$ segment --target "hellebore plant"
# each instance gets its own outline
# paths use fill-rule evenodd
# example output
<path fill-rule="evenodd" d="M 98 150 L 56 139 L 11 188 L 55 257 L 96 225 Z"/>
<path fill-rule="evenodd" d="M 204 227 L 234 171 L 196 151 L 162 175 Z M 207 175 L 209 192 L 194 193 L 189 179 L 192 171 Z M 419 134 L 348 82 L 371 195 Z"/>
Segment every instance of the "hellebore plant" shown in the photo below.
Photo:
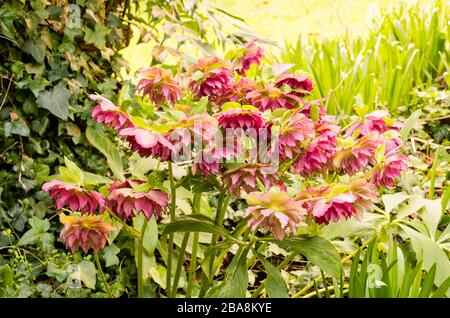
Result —
<path fill-rule="evenodd" d="M 255 243 L 274 241 L 282 245 L 297 236 L 299 228 L 317 227 L 353 217 L 361 218 L 364 211 L 371 210 L 381 187 L 394 187 L 401 171 L 407 169 L 406 157 L 401 152 L 402 143 L 398 132 L 403 124 L 389 117 L 388 111 L 380 110 L 363 116 L 342 129 L 335 117 L 327 115 L 320 101 L 308 101 L 314 83 L 306 76 L 289 72 L 289 65 L 272 65 L 254 40 L 241 49 L 227 53 L 227 61 L 214 56 L 203 58 L 176 75 L 165 66 L 142 69 L 136 87 L 136 108 L 127 110 L 96 94 L 89 95 L 97 103 L 92 111 L 92 120 L 115 131 L 125 158 L 152 158 L 158 161 L 152 172 L 140 177 L 126 170 L 126 175 L 114 173 L 117 179 L 113 181 L 103 177 L 102 182 L 86 182 L 83 178 L 50 180 L 41 187 L 54 200 L 56 209 L 69 213 L 59 215 L 64 226 L 60 238 L 71 252 L 94 252 L 106 292 L 113 297 L 97 256 L 105 246 L 111 233 L 123 230 L 136 240 L 137 296 L 142 298 L 148 273 L 144 273 L 145 239 L 150 219 L 159 223 L 160 234 L 157 227 L 152 228 L 165 251 L 160 257 L 166 266 L 165 293 L 165 297 L 177 297 L 190 234 L 194 231 L 185 288 L 186 296 L 228 296 L 225 281 L 219 286 L 213 281 L 220 270 L 225 250 L 235 243 L 239 248 L 234 258 L 245 257 L 251 251 L 259 257 L 265 243 L 256 250 Z M 231 233 L 224 224 L 229 212 L 230 201 L 245 207 L 238 225 Z M 177 204 L 177 193 L 181 188 L 192 192 L 192 215 L 183 215 Z M 202 212 L 203 192 L 216 199 L 216 219 L 211 219 Z M 197 264 L 200 244 L 198 232 L 210 232 L 212 236 L 204 258 Z M 174 244 L 176 231 L 185 232 L 180 248 Z M 141 216 L 140 228 L 133 226 Z M 81 173 L 78 168 L 69 163 L 73 170 Z M 185 171 L 182 177 L 175 175 L 181 170 Z M 237 266 L 238 259 L 228 266 Z M 100 187 L 100 183 L 110 184 Z"/>

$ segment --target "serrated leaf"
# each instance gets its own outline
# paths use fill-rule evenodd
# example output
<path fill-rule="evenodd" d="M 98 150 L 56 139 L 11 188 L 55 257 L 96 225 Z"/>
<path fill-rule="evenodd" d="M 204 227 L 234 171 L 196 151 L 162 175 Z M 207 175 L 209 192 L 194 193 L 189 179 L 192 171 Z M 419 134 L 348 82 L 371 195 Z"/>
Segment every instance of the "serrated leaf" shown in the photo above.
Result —
<path fill-rule="evenodd" d="M 341 263 L 340 256 L 337 250 L 331 242 L 320 236 L 313 236 L 311 237 L 298 237 L 286 238 L 282 241 L 276 241 L 277 244 L 283 247 L 288 247 L 297 251 L 305 256 L 314 264 L 324 271 L 330 274 L 335 278 L 339 278 L 341 274 Z"/>
<path fill-rule="evenodd" d="M 235 256 L 232 260 L 227 270 L 223 283 L 218 286 L 212 289 L 207 293 L 206 297 L 213 298 L 244 298 L 248 286 L 248 282 L 247 261 L 246 253 L 242 253 Z"/>
<path fill-rule="evenodd" d="M 109 166 L 111 170 L 117 178 L 123 181 L 124 180 L 123 171 L 123 164 L 121 156 L 119 151 L 111 142 L 105 135 L 104 133 L 89 126 L 86 130 L 86 137 L 90 143 L 102 153 L 106 158 Z"/>
<path fill-rule="evenodd" d="M 285 282 L 282 277 L 278 269 L 268 261 L 259 255 L 258 257 L 267 271 L 267 277 L 264 282 L 265 288 L 270 298 L 287 298 L 289 297 L 288 293 L 288 289 Z"/>
<path fill-rule="evenodd" d="M 217 234 L 221 234 L 226 236 L 230 236 L 226 229 L 220 226 L 215 224 L 213 220 L 203 215 L 187 215 L 185 216 L 180 216 L 174 221 L 166 225 L 162 235 L 164 235 L 176 232 L 203 232 Z"/>
<path fill-rule="evenodd" d="M 41 92 L 37 100 L 37 105 L 42 108 L 49 110 L 52 114 L 59 118 L 63 120 L 67 120 L 69 108 L 69 99 L 71 95 L 69 91 L 66 89 L 65 85 L 58 85 L 49 91 Z"/>
<path fill-rule="evenodd" d="M 78 269 L 80 276 L 81 281 L 85 284 L 85 286 L 91 289 L 95 289 L 96 281 L 96 271 L 94 263 L 91 262 L 86 260 L 82 260 L 78 265 Z"/>

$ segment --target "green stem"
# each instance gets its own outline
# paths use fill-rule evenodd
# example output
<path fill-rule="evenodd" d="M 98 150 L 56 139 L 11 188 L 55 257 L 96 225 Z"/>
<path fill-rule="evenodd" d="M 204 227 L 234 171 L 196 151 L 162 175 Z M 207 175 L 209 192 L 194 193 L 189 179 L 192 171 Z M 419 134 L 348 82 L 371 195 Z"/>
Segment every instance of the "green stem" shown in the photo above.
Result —
<path fill-rule="evenodd" d="M 184 236 L 178 257 L 178 261 L 176 270 L 172 287 L 172 293 L 171 297 L 174 298 L 176 297 L 181 271 L 182 267 L 183 269 L 184 256 L 188 241 L 189 240 L 190 232 L 186 232 Z"/>
<path fill-rule="evenodd" d="M 190 264 L 189 271 L 188 281 L 186 291 L 186 297 L 190 299 L 191 295 L 192 287 L 195 275 L 195 271 L 197 262 L 197 253 L 199 241 L 199 234 L 200 233 L 196 232 L 194 234 L 193 245 Z M 202 193 L 196 193 L 194 194 L 193 203 L 193 214 L 200 214 L 201 194 Z"/>
<path fill-rule="evenodd" d="M 132 235 L 136 238 L 138 238 L 140 237 L 140 233 L 135 229 L 127 224 L 121 219 L 112 211 L 108 208 L 105 209 L 105 210 L 113 219 L 117 221 Z"/>
<path fill-rule="evenodd" d="M 228 195 L 224 194 L 224 199 L 220 208 L 218 207 L 218 212 L 216 215 L 215 223 L 219 225 L 223 224 L 224 217 L 230 201 L 230 197 Z M 214 275 L 214 271 L 215 253 L 211 253 L 211 256 L 209 264 L 209 272 L 210 270 L 209 276 L 211 282 L 212 280 Z M 217 234 L 213 234 L 211 245 L 211 246 L 215 246 L 216 245 L 218 240 L 218 236 Z"/>
<path fill-rule="evenodd" d="M 170 298 L 171 292 L 171 284 L 172 266 L 174 233 L 170 233 L 168 239 L 169 240 L 168 245 L 167 273 L 166 276 L 166 293 Z M 176 189 L 173 174 L 172 162 L 170 161 L 168 162 L 169 178 L 171 193 L 170 217 L 170 221 L 173 222 L 175 218 L 176 198 Z"/>
<path fill-rule="evenodd" d="M 138 252 L 137 256 L 138 260 L 138 296 L 139 298 L 143 298 L 144 287 L 143 266 L 143 242 L 145 233 L 147 226 L 148 222 L 145 218 L 142 228 L 140 237 L 138 241 Z"/>
<path fill-rule="evenodd" d="M 100 276 L 104 285 L 109 298 L 114 298 L 113 294 L 112 294 L 108 284 L 104 273 L 101 266 L 98 255 L 97 253 L 94 253 L 95 263 L 96 261 L 97 268 L 100 274 Z"/>

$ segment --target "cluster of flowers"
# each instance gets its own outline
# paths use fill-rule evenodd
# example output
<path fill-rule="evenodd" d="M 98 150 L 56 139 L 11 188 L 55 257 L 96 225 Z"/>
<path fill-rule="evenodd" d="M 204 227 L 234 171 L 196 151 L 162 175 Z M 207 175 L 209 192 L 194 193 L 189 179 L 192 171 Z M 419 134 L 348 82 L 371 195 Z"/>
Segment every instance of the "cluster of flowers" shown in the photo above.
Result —
<path fill-rule="evenodd" d="M 255 231 L 258 227 L 263 233 L 270 232 L 278 239 L 283 239 L 286 234 L 295 233 L 297 223 L 314 221 L 320 224 L 360 215 L 364 209 L 371 209 L 379 187 L 394 187 L 401 171 L 407 168 L 406 157 L 401 154 L 402 141 L 399 136 L 400 122 L 389 118 L 388 112 L 383 110 L 376 111 L 353 123 L 346 129 L 341 129 L 327 113 L 319 101 L 305 101 L 314 86 L 309 78 L 291 73 L 286 65 L 272 65 L 274 76 L 270 81 L 257 76 L 248 77 L 249 70 L 262 64 L 264 57 L 263 50 L 253 41 L 240 50 L 233 53 L 231 61 L 213 57 L 202 58 L 179 77 L 187 85 L 181 85 L 168 69 L 153 67 L 141 71 L 137 91 L 165 111 L 182 110 L 184 116 L 174 123 L 160 117 L 151 122 L 167 129 L 163 132 L 151 129 L 108 100 L 98 95 L 89 96 L 99 102 L 92 112 L 93 119 L 110 127 L 129 142 L 132 150 L 144 157 L 153 157 L 163 161 L 175 160 L 173 154 L 200 141 L 201 147 L 195 153 L 191 172 L 206 177 L 217 177 L 232 197 L 246 199 L 249 206 L 246 212 L 249 226 Z M 61 236 L 69 248 L 76 250 L 81 246 L 90 246 L 96 251 L 105 244 L 107 234 L 112 228 L 92 215 L 108 209 L 124 220 L 142 212 L 148 218 L 152 216 L 158 217 L 168 203 L 168 194 L 160 190 L 139 191 L 140 180 L 126 180 L 125 182 L 115 181 L 111 186 L 109 196 L 105 198 L 97 192 L 57 181 L 47 182 L 42 189 L 49 191 L 58 209 L 67 206 L 83 215 L 72 220 L 65 219 L 65 227 Z M 271 143 L 265 155 L 277 156 L 277 166 L 245 158 L 238 164 L 228 164 L 241 155 L 242 137 L 247 134 L 256 141 L 265 136 Z M 292 198 L 287 194 L 285 181 L 288 174 L 301 176 L 307 185 L 314 185 L 332 175 L 332 180 L 327 186 L 309 187 Z M 179 103 L 193 98 L 197 101 L 207 98 L 210 105 L 208 112 L 191 114 L 190 107 Z M 350 181 L 343 184 L 338 182 L 343 175 Z M 232 139 L 232 147 L 221 147 Z M 231 129 L 235 134 L 222 136 Z"/>

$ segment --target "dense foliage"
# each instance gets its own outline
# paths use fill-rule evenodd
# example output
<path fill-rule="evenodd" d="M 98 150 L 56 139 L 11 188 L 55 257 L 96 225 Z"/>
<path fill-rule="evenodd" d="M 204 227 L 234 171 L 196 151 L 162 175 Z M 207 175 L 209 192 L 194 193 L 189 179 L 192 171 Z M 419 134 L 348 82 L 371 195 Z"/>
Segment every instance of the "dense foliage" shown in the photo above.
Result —
<path fill-rule="evenodd" d="M 257 41 L 233 49 L 223 58 L 206 58 L 194 61 L 192 47 L 209 56 L 233 42 L 245 42 L 248 31 L 225 36 L 215 15 L 221 14 L 241 28 L 241 20 L 201 1 L 123 1 L 76 1 L 75 7 L 66 1 L 29 1 L 9 0 L 0 3 L 0 119 L 0 297 L 136 297 L 245 297 L 448 297 L 450 292 L 449 143 L 449 43 L 448 10 L 440 0 L 427 7 L 415 4 L 382 15 L 366 38 L 298 42 L 282 51 L 277 64 L 268 57 L 274 48 L 266 48 L 266 58 Z M 214 145 L 225 142 L 210 131 L 237 128 L 275 131 L 279 141 L 280 164 L 274 174 L 248 161 L 226 162 L 240 152 L 233 147 L 224 152 L 214 152 Z M 153 48 L 152 65 L 135 78 L 118 52 L 130 43 L 150 43 Z M 174 160 L 170 152 L 195 144 L 198 133 L 205 138 L 206 161 Z M 240 142 L 245 151 L 255 147 L 251 133 Z M 194 121 L 200 119 L 206 126 L 199 130 Z"/>

